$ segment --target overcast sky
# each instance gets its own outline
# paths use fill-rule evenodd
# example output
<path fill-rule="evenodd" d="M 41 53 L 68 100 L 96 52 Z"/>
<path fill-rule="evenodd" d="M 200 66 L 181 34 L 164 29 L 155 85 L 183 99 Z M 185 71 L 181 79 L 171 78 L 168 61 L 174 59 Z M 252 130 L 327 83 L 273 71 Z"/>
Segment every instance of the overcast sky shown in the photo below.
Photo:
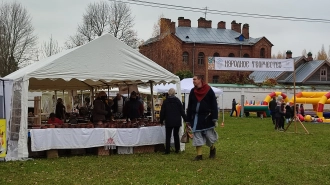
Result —
<path fill-rule="evenodd" d="M 239 23 L 248 23 L 250 26 L 250 37 L 267 37 L 273 44 L 272 54 L 277 54 L 278 51 L 291 50 L 294 56 L 300 56 L 304 48 L 308 51 L 312 51 L 314 56 L 321 48 L 322 43 L 328 53 L 330 42 L 330 23 L 317 23 L 262 19 L 224 15 L 207 14 L 205 19 L 212 20 L 212 27 L 216 28 L 218 21 L 225 21 L 227 26 L 230 30 L 230 21 L 235 20 Z M 330 19 L 330 0 L 279 0 L 275 1 L 265 0 L 202 0 L 147 0 L 145 1 L 200 8 L 208 7 L 208 9 L 246 13 L 262 14 L 295 17 L 301 17 L 325 19 Z M 40 43 L 48 40 L 51 34 L 61 47 L 69 36 L 76 32 L 77 25 L 81 22 L 83 13 L 88 4 L 92 2 L 98 2 L 91 0 L 15 0 L 24 6 L 32 17 L 32 22 L 35 29 L 35 33 L 38 37 Z M 137 31 L 139 39 L 146 40 L 151 37 L 153 30 L 153 26 L 157 21 L 158 17 L 162 14 L 167 18 L 171 19 L 177 23 L 177 18 L 181 16 L 190 19 L 192 23 L 192 27 L 197 27 L 197 19 L 205 15 L 200 13 L 157 8 L 131 4 L 130 6 L 135 19 L 135 24 L 134 29 Z M 1 0 L 5 2 L 11 2 L 14 0 Z"/>

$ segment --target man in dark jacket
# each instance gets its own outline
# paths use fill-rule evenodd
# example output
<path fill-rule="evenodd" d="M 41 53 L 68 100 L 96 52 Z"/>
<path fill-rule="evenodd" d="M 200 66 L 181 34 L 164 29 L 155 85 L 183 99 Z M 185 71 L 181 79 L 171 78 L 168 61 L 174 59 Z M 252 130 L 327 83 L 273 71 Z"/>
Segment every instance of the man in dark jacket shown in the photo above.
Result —
<path fill-rule="evenodd" d="M 129 99 L 125 104 L 124 109 L 124 116 L 126 119 L 130 119 L 131 121 L 135 121 L 143 115 L 143 106 L 141 102 L 137 99 L 137 95 L 135 91 L 132 91 L 132 92 Z"/>
<path fill-rule="evenodd" d="M 236 106 L 237 104 L 235 99 L 233 99 L 232 104 L 232 108 L 230 116 L 232 117 L 232 115 L 235 111 L 236 114 L 236 117 L 238 117 Z"/>
<path fill-rule="evenodd" d="M 269 109 L 271 113 L 272 119 L 272 121 L 274 125 L 276 124 L 275 111 L 275 107 L 276 109 L 277 103 L 274 95 L 273 99 L 269 102 Z"/>
<path fill-rule="evenodd" d="M 218 116 L 217 104 L 215 94 L 214 92 L 208 84 L 204 83 L 201 76 L 193 76 L 193 83 L 195 87 L 190 91 L 187 113 L 187 122 L 191 125 L 193 133 L 193 146 L 196 146 L 197 155 L 194 160 L 199 161 L 197 160 L 202 160 L 202 146 L 206 144 L 206 145 L 210 147 L 210 158 L 215 158 L 216 150 L 214 144 L 217 140 L 218 136 L 214 128 L 217 126 Z"/>
<path fill-rule="evenodd" d="M 179 153 L 180 149 L 179 130 L 182 125 L 182 123 L 181 116 L 185 121 L 186 119 L 186 115 L 185 115 L 181 101 L 176 97 L 175 96 L 175 90 L 171 87 L 168 92 L 168 97 L 164 101 L 161 108 L 160 117 L 160 122 L 162 125 L 165 120 L 166 134 L 165 154 L 169 154 L 170 152 L 170 143 L 172 132 L 173 129 L 173 134 L 175 146 L 175 153 Z"/>

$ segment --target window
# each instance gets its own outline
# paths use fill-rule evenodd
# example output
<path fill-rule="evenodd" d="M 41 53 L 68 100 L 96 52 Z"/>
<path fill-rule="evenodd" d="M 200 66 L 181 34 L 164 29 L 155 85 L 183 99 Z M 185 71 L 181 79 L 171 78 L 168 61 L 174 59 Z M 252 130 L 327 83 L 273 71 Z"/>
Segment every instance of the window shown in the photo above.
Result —
<path fill-rule="evenodd" d="M 182 60 L 184 64 L 188 64 L 189 58 L 189 53 L 187 52 L 183 52 L 182 57 L 183 57 Z"/>
<path fill-rule="evenodd" d="M 232 53 L 231 53 L 227 56 L 230 57 L 234 57 L 236 56 Z"/>
<path fill-rule="evenodd" d="M 265 48 L 261 48 L 260 51 L 260 58 L 265 58 Z"/>
<path fill-rule="evenodd" d="M 217 52 L 213 54 L 213 57 L 220 57 L 219 52 L 218 54 Z"/>
<path fill-rule="evenodd" d="M 212 82 L 215 83 L 219 83 L 219 76 L 215 75 L 217 76 L 213 76 Z"/>
<path fill-rule="evenodd" d="M 249 58 L 250 57 L 249 54 L 247 54 L 247 53 L 242 56 L 245 58 Z"/>
<path fill-rule="evenodd" d="M 204 53 L 202 52 L 201 51 L 198 55 L 198 65 L 204 65 Z"/>
<path fill-rule="evenodd" d="M 320 81 L 327 81 L 327 68 L 326 67 L 322 67 L 320 70 Z"/>

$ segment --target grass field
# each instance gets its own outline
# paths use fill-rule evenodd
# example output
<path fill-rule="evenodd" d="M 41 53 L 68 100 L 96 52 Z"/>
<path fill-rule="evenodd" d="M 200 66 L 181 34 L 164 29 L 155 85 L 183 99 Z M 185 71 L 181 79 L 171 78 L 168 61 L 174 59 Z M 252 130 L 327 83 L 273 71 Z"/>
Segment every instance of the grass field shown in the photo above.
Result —
<path fill-rule="evenodd" d="M 311 134 L 306 135 L 301 125 L 297 124 L 297 133 L 294 133 L 294 124 L 285 132 L 275 131 L 269 118 L 262 119 L 254 117 L 246 118 L 238 118 L 225 116 L 225 127 L 218 127 L 219 140 L 216 144 L 217 156 L 214 160 L 208 159 L 209 148 L 203 147 L 204 161 L 191 161 L 195 156 L 195 150 L 190 143 L 186 145 L 186 151 L 179 154 L 162 155 L 161 153 L 125 155 L 97 156 L 86 156 L 64 157 L 53 159 L 37 159 L 24 162 L 20 161 L 0 163 L 0 184 L 128 184 L 203 184 L 277 184 L 281 185 L 286 184 L 308 185 L 319 184 L 330 184 L 330 124 L 303 123 Z"/>

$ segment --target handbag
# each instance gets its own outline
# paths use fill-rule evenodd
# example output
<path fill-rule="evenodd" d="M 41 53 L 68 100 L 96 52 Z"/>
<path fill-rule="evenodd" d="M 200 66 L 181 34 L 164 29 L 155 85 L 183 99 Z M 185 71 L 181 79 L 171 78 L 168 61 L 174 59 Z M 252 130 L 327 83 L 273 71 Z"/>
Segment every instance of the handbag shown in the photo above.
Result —
<path fill-rule="evenodd" d="M 182 142 L 180 143 L 189 143 L 189 137 L 187 132 L 186 130 L 182 136 L 180 141 Z"/>

